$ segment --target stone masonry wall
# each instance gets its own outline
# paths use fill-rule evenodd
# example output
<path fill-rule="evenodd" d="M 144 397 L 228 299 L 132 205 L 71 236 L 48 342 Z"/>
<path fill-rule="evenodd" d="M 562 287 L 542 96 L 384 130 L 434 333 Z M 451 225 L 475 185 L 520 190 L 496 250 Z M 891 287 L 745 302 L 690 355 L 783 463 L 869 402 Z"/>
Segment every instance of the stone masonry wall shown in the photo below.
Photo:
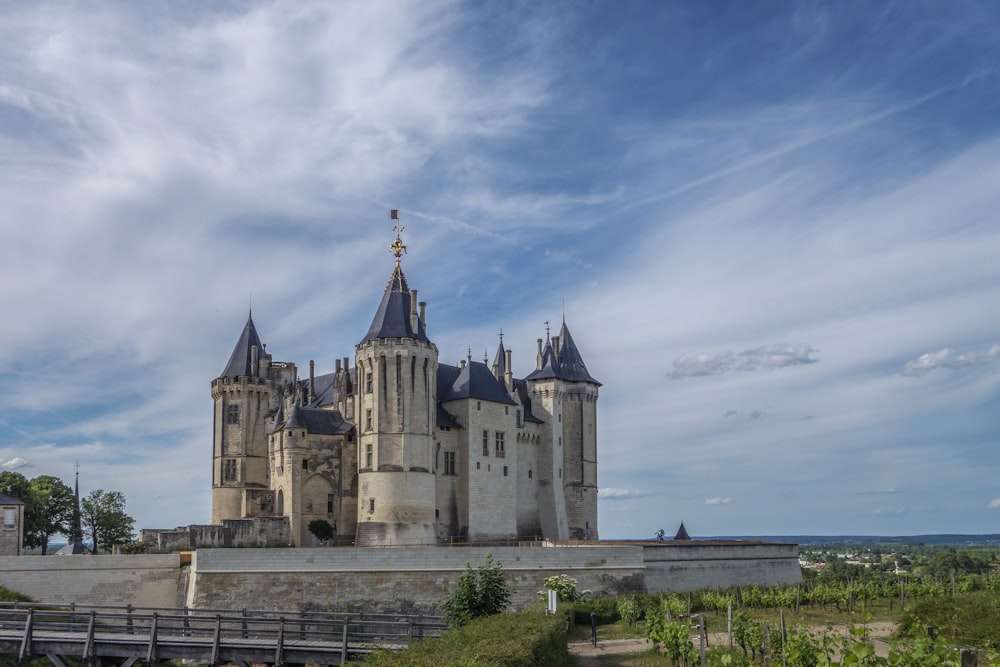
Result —
<path fill-rule="evenodd" d="M 12 558 L 0 558 L 0 584 L 42 602 L 60 604 L 124 605 L 129 604 L 139 607 L 174 607 L 178 605 L 178 587 L 181 570 L 179 554 L 163 555 L 89 555 L 67 556 L 27 556 Z"/>

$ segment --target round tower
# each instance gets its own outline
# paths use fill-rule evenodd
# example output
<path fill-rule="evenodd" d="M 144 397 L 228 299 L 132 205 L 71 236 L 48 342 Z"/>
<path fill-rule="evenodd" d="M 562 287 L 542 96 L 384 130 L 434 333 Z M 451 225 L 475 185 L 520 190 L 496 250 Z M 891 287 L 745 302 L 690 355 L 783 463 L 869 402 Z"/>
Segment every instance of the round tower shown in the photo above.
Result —
<path fill-rule="evenodd" d="M 368 333 L 356 347 L 356 423 L 358 434 L 358 457 L 359 487 L 356 544 L 360 546 L 417 544 L 435 544 L 435 477 L 433 473 L 433 452 L 436 417 L 436 383 L 438 360 L 438 349 L 427 337 L 422 303 L 418 313 L 417 292 L 409 289 L 400 265 L 400 256 L 405 249 L 398 235 L 402 228 L 396 225 L 397 237 L 390 247 L 396 255 L 396 265 Z"/>
<path fill-rule="evenodd" d="M 268 476 L 267 439 L 264 423 L 270 410 L 270 388 L 267 380 L 270 358 L 265 351 L 250 316 L 222 375 L 212 381 L 212 395 L 214 402 L 212 497 L 212 524 L 219 524 L 225 519 L 235 519 L 245 517 L 245 497 L 248 489 L 266 489 Z"/>

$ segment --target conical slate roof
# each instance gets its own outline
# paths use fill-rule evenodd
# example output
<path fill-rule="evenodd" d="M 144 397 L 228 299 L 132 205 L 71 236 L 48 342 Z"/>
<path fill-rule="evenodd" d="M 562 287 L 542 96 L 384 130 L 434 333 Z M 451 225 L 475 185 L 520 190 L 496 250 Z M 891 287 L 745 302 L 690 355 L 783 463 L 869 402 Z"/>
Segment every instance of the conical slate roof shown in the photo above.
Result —
<path fill-rule="evenodd" d="M 553 349 L 550 340 L 546 342 L 542 355 L 542 368 L 537 369 L 527 376 L 525 380 L 536 380 L 556 378 L 574 382 L 588 382 L 599 386 L 602 384 L 591 376 L 573 339 L 564 320 L 560 333 L 558 359 Z"/>
<path fill-rule="evenodd" d="M 678 530 L 674 538 L 672 539 L 679 541 L 690 541 L 691 538 L 685 528 L 683 521 L 682 521 Z"/>
<path fill-rule="evenodd" d="M 506 355 L 502 340 L 501 340 L 499 344 L 493 364 L 497 367 L 497 375 L 502 378 L 507 371 L 506 364 Z"/>
<path fill-rule="evenodd" d="M 220 377 L 251 376 L 251 348 L 256 346 L 260 358 L 264 353 L 264 348 L 253 322 L 251 313 L 239 338 L 227 365 Z"/>
<path fill-rule="evenodd" d="M 399 265 L 397 264 L 384 292 L 381 302 L 366 336 L 362 339 L 361 344 L 378 338 L 407 338 L 428 341 L 423 323 L 418 321 L 417 330 L 413 330 L 411 326 L 410 291 L 404 275 Z"/>
<path fill-rule="evenodd" d="M 564 320 L 560 332 L 558 365 L 561 373 L 560 377 L 565 380 L 587 382 L 600 385 L 600 383 L 590 375 L 584 363 L 581 355 Z"/>

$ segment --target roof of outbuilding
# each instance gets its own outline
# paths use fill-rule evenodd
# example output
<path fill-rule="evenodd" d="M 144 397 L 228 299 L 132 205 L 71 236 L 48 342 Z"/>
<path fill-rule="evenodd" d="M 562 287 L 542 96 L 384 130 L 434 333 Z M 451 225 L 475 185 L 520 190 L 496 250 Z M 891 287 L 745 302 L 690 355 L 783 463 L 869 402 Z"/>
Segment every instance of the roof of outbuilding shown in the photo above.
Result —
<path fill-rule="evenodd" d="M 280 423 L 276 423 L 275 430 L 292 428 L 303 429 L 309 434 L 326 435 L 341 435 L 348 432 L 354 426 L 345 420 L 339 411 L 305 407 L 298 405 L 294 405 L 287 411 L 287 415 Z"/>
<path fill-rule="evenodd" d="M 429 340 L 426 334 L 424 323 L 418 319 L 416 332 L 411 325 L 411 300 L 410 291 L 405 277 L 398 262 L 388 283 L 379 306 L 368 331 L 361 343 L 380 338 L 408 338 L 425 341 Z"/>
<path fill-rule="evenodd" d="M 254 325 L 251 314 L 248 318 L 226 367 L 219 377 L 251 376 L 252 347 L 257 346 L 258 358 L 266 352 Z"/>

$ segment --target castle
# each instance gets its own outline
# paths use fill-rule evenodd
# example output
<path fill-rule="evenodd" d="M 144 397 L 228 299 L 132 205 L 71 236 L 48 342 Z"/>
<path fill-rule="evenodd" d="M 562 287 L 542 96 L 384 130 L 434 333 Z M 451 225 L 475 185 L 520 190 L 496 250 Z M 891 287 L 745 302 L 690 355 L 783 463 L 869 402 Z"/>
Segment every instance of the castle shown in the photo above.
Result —
<path fill-rule="evenodd" d="M 400 264 L 405 247 L 396 224 L 395 265 L 368 331 L 355 346 L 354 358 L 339 358 L 332 373 L 317 376 L 311 360 L 307 379 L 300 379 L 295 363 L 275 361 L 262 342 L 250 314 L 223 373 L 211 383 L 214 412 L 212 524 L 271 517 L 287 522 L 287 540 L 298 547 L 318 544 L 309 523 L 324 519 L 333 529 L 337 540 L 362 546 L 430 544 L 518 539 L 597 539 L 597 444 L 596 407 L 600 383 L 590 375 L 564 321 L 558 335 L 538 340 L 535 369 L 521 380 L 513 375 L 511 352 L 500 342 L 492 367 L 469 358 L 456 366 L 440 363 L 437 348 L 428 335 L 425 305 L 409 287 Z"/>

